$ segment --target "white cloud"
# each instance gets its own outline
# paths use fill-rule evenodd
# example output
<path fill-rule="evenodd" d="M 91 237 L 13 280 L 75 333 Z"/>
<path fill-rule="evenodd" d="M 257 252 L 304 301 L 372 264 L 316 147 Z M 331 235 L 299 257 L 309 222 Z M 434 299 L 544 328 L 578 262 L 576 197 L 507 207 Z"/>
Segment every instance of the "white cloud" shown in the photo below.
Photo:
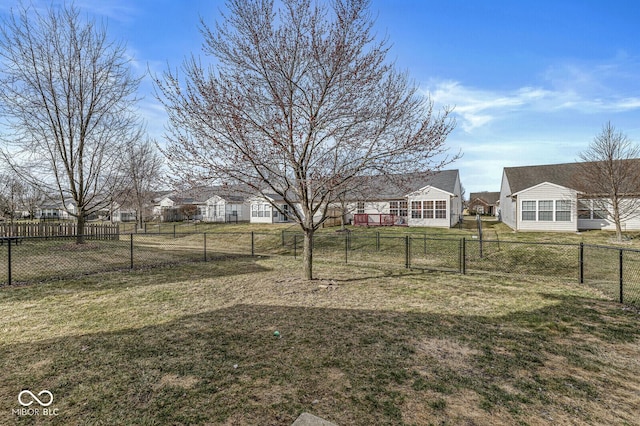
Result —
<path fill-rule="evenodd" d="M 432 81 L 428 86 L 430 96 L 436 105 L 446 105 L 454 108 L 454 113 L 463 131 L 469 133 L 500 120 L 512 119 L 515 112 L 522 115 L 573 112 L 583 114 L 613 114 L 636 110 L 640 110 L 640 97 L 634 96 L 626 96 L 611 90 L 599 97 L 595 96 L 591 90 L 578 91 L 575 87 L 565 87 L 561 90 L 553 90 L 540 87 L 523 87 L 508 91 L 488 90 L 465 86 L 461 82 L 447 81 Z M 588 85 L 592 89 L 597 85 L 593 83 Z M 582 81 L 592 80 L 583 76 Z M 578 76 L 577 70 L 573 75 Z"/>

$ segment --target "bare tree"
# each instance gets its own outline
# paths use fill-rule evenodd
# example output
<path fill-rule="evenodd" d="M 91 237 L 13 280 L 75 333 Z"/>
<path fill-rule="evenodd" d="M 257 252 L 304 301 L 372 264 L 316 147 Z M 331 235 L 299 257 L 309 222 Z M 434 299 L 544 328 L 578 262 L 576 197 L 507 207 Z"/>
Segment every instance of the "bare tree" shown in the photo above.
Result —
<path fill-rule="evenodd" d="M 0 82 L 0 110 L 6 120 L 5 126 L 13 132 L 5 137 L 4 156 L 24 180 L 34 185 L 40 185 L 47 194 L 56 194 L 56 198 L 66 207 L 71 200 L 75 207 L 70 213 L 77 217 L 77 243 L 84 242 L 84 223 L 88 215 L 109 205 L 113 192 L 120 188 L 122 147 L 138 139 L 142 128 L 132 109 L 136 100 L 134 95 L 141 80 L 132 76 L 129 57 L 126 53 L 124 45 L 109 41 L 105 27 L 80 20 L 79 10 L 72 5 L 59 8 L 52 6 L 43 14 L 34 8 L 22 6 L 3 21 L 0 31 L 0 59 L 3 67 Z"/>
<path fill-rule="evenodd" d="M 579 165 L 578 188 L 583 193 L 582 197 L 592 201 L 596 209 L 607 212 L 615 224 L 617 241 L 622 242 L 622 223 L 626 220 L 637 215 L 640 207 L 640 160 L 640 148 L 636 145 L 623 133 L 617 130 L 608 122 L 602 129 L 589 146 L 579 157 L 582 161 Z"/>
<path fill-rule="evenodd" d="M 272 0 L 229 0 L 223 22 L 217 24 L 213 30 L 201 21 L 205 53 L 213 58 L 214 65 L 207 68 L 195 57 L 185 61 L 181 69 L 185 78 L 170 70 L 155 80 L 159 98 L 167 110 L 171 126 L 165 153 L 175 174 L 194 181 L 205 179 L 242 183 L 262 194 L 277 194 L 285 203 L 273 205 L 284 215 L 282 204 L 288 207 L 287 215 L 299 224 L 304 234 L 304 278 L 312 279 L 312 250 L 314 233 L 327 218 L 327 212 L 355 177 L 374 174 L 394 174 L 437 169 L 450 160 L 444 155 L 446 138 L 454 126 L 447 109 L 435 114 L 432 103 L 411 84 L 406 73 L 399 72 L 386 59 L 389 49 L 386 40 L 376 41 L 368 0 L 337 0 L 327 4 L 312 0 L 283 0 L 276 11 Z"/>
<path fill-rule="evenodd" d="M 126 147 L 125 156 L 125 167 L 123 171 L 125 174 L 125 180 L 129 183 L 126 187 L 121 201 L 123 206 L 133 206 L 136 212 L 136 221 L 138 228 L 143 228 L 145 207 L 152 202 L 154 195 L 154 191 L 160 186 L 162 175 L 163 159 L 153 140 L 149 139 L 137 141 Z"/>
<path fill-rule="evenodd" d="M 28 212 L 29 218 L 34 219 L 36 216 L 36 211 L 46 200 L 46 194 L 42 192 L 41 188 L 39 186 L 26 184 L 24 186 L 24 190 L 22 194 L 22 205 L 25 211 Z"/>
<path fill-rule="evenodd" d="M 9 219 L 10 223 L 13 223 L 14 219 L 18 217 L 18 213 L 22 206 L 23 197 L 25 192 L 25 186 L 18 177 L 13 174 L 4 174 L 0 176 L 0 215 Z"/>

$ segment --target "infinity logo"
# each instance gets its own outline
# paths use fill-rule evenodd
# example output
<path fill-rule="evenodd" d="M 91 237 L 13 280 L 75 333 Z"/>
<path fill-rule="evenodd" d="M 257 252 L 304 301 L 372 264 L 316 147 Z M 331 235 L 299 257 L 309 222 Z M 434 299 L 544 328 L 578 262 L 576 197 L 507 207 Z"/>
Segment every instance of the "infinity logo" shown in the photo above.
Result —
<path fill-rule="evenodd" d="M 19 393 L 18 397 L 18 401 L 21 405 L 26 406 L 30 406 L 34 401 L 44 407 L 47 407 L 53 403 L 53 395 L 49 390 L 44 390 L 40 391 L 36 397 L 32 392 L 28 390 L 24 390 Z M 38 397 L 43 396 L 41 395 L 45 394 L 49 396 L 49 401 L 45 403 L 45 402 L 41 401 Z M 25 394 L 31 397 L 32 400 L 26 403 L 22 401 Z"/>

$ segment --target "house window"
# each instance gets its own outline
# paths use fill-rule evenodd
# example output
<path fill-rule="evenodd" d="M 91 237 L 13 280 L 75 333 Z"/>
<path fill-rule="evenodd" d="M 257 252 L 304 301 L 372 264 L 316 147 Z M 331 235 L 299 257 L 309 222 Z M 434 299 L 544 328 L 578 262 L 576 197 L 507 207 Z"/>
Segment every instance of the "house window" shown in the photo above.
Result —
<path fill-rule="evenodd" d="M 411 204 L 411 218 L 416 219 L 421 219 L 422 217 L 422 202 L 420 201 L 412 201 Z"/>
<path fill-rule="evenodd" d="M 608 215 L 607 210 L 602 209 L 598 209 L 598 203 L 593 200 L 581 200 L 578 204 L 578 219 L 606 219 Z"/>
<path fill-rule="evenodd" d="M 399 211 L 398 215 L 402 217 L 407 217 L 408 215 L 408 205 L 407 201 L 400 201 L 399 204 Z"/>
<path fill-rule="evenodd" d="M 365 203 L 363 202 L 357 202 L 357 214 L 364 214 L 365 212 Z"/>
<path fill-rule="evenodd" d="M 538 202 L 538 221 L 553 221 L 553 200 L 542 200 Z"/>
<path fill-rule="evenodd" d="M 252 217 L 258 217 L 258 208 L 259 206 L 254 204 L 254 205 L 251 206 L 252 211 L 251 214 Z"/>
<path fill-rule="evenodd" d="M 434 212 L 433 210 L 434 206 L 434 202 L 430 200 L 428 201 L 423 201 L 423 218 L 428 219 L 432 219 L 434 216 Z"/>
<path fill-rule="evenodd" d="M 525 221 L 535 221 L 536 219 L 536 201 L 522 201 L 522 220 Z"/>
<path fill-rule="evenodd" d="M 446 219 L 447 217 L 447 202 L 444 200 L 437 200 L 439 201 L 435 201 L 435 217 L 438 219 Z"/>
<path fill-rule="evenodd" d="M 389 213 L 392 215 L 399 215 L 399 202 L 397 201 L 390 201 L 389 206 Z"/>
<path fill-rule="evenodd" d="M 407 212 L 408 210 L 407 205 L 407 201 L 391 201 L 390 204 L 390 214 L 403 217 L 407 217 L 408 216 Z"/>
<path fill-rule="evenodd" d="M 556 221 L 571 221 L 571 201 L 567 200 L 557 200 L 556 203 Z"/>

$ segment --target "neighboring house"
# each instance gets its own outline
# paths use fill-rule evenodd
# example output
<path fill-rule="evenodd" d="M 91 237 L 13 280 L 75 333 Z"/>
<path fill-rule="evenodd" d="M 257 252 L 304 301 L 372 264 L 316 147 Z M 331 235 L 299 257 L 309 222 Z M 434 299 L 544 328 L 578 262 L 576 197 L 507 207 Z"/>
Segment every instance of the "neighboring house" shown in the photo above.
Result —
<path fill-rule="evenodd" d="M 250 217 L 249 202 L 243 192 L 236 187 L 226 186 L 200 187 L 185 191 L 163 194 L 154 200 L 153 216 L 164 222 L 188 220 L 186 219 L 209 222 L 230 222 L 249 221 Z"/>
<path fill-rule="evenodd" d="M 234 194 L 227 191 L 221 191 L 220 194 L 214 195 L 207 199 L 205 203 L 205 213 L 202 221 L 213 222 L 233 222 L 250 221 L 250 204 L 246 197 L 240 194 Z"/>
<path fill-rule="evenodd" d="M 576 163 L 504 168 L 501 185 L 500 202 L 501 218 L 503 222 L 516 231 L 573 231 L 593 229 L 615 230 L 615 225 L 606 212 L 598 210 L 588 192 L 582 192 L 574 189 L 580 185 L 579 176 L 580 165 Z M 640 216 L 635 216 L 625 221 L 622 229 L 631 230 L 640 230 Z"/>
<path fill-rule="evenodd" d="M 348 205 L 349 213 L 346 218 L 351 221 L 355 218 L 360 223 L 362 217 L 354 216 L 363 214 L 374 216 L 374 220 L 368 220 L 364 223 L 373 223 L 384 222 L 386 218 L 380 215 L 392 215 L 392 224 L 399 225 L 434 227 L 452 227 L 460 222 L 462 215 L 462 188 L 458 170 L 444 170 L 439 172 L 412 174 L 394 176 L 395 183 L 385 176 L 376 176 L 369 178 L 366 184 L 367 188 L 361 188 L 356 193 L 360 200 L 351 200 Z M 354 198 L 354 195 L 347 195 L 348 198 Z"/>
<path fill-rule="evenodd" d="M 498 216 L 498 208 L 500 197 L 500 192 L 489 192 L 485 191 L 481 192 L 471 193 L 468 204 L 467 204 L 469 213 L 474 215 L 477 214 L 483 215 Z"/>
<path fill-rule="evenodd" d="M 118 202 L 113 202 L 111 206 L 111 211 L 110 216 L 111 222 L 115 223 L 116 222 L 136 222 L 136 210 L 130 207 L 128 208 L 121 206 Z"/>
<path fill-rule="evenodd" d="M 256 196 L 249 199 L 250 209 L 250 223 L 284 223 L 292 221 L 287 213 L 291 209 L 284 201 L 282 197 L 276 194 L 266 194 L 263 196 Z M 273 206 L 277 205 L 281 211 Z"/>
<path fill-rule="evenodd" d="M 68 203 L 67 208 L 60 204 L 54 203 L 44 204 L 36 208 L 35 213 L 35 218 L 41 220 L 66 220 L 73 219 L 73 216 L 68 213 L 71 212 L 75 212 L 75 205 L 72 203 Z"/>

